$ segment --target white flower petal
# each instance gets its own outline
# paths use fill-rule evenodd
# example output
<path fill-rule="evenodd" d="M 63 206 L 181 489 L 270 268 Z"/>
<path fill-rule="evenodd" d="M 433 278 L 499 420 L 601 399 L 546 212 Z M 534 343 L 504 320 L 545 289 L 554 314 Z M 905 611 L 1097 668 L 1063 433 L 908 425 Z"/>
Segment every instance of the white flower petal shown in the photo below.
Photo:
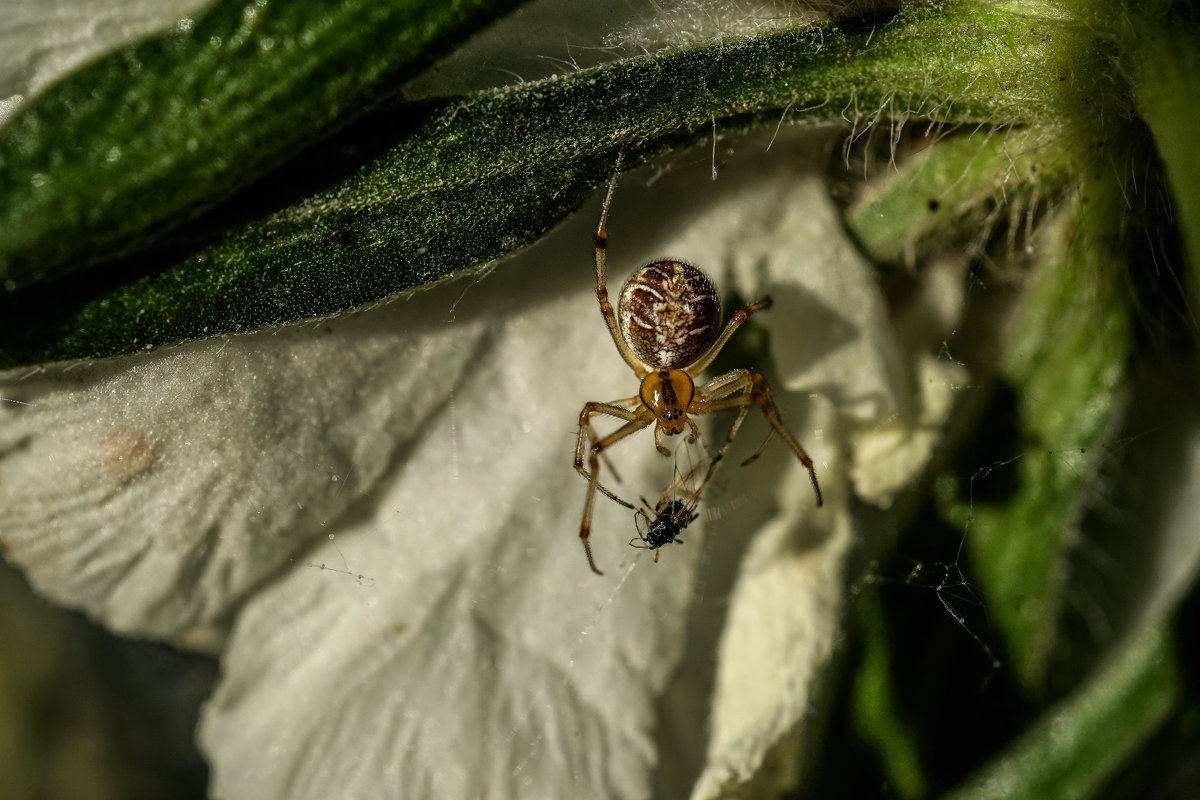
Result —
<path fill-rule="evenodd" d="M 797 485 L 805 481 L 803 471 L 796 467 L 782 469 L 778 516 L 764 521 L 764 527 L 746 556 L 732 598 L 720 648 L 720 660 L 706 767 L 691 796 L 696 800 L 724 797 L 771 795 L 795 788 L 796 773 L 808 731 L 804 724 L 816 702 L 815 688 L 832 655 L 839 625 L 844 615 L 845 560 L 854 543 L 854 529 L 846 500 L 845 479 L 834 475 L 826 483 L 826 505 L 816 510 L 807 495 L 785 488 L 787 478 Z"/>
<path fill-rule="evenodd" d="M 485 335 L 486 321 L 461 322 L 449 331 L 438 311 L 399 303 L 376 314 L 272 332 L 202 341 L 143 355 L 82 364 L 52 366 L 41 372 L 0 378 L 0 395 L 14 401 L 0 404 L 0 544 L 40 591 L 62 603 L 84 609 L 118 631 L 169 637 L 221 619 L 244 594 L 324 532 L 326 526 L 371 489 L 394 456 L 442 401 Z"/>
<path fill-rule="evenodd" d="M 849 437 L 854 451 L 854 465 L 851 471 L 856 494 L 862 499 L 884 508 L 890 507 L 893 499 L 928 463 L 943 434 L 944 426 L 949 419 L 960 389 L 968 384 L 969 374 L 964 366 L 925 355 L 916 360 L 917 413 L 912 416 L 894 416 L 855 432 Z"/>
<path fill-rule="evenodd" d="M 635 532 L 631 513 L 601 498 L 593 539 L 603 578 L 590 573 L 576 535 L 586 483 L 571 468 L 575 414 L 585 399 L 615 399 L 596 385 L 634 382 L 608 341 L 580 258 L 573 291 L 564 299 L 544 300 L 493 324 L 488 344 L 397 470 L 365 519 L 340 531 L 310 562 L 346 566 L 362 578 L 302 567 L 258 596 L 238 621 L 225 662 L 225 679 L 205 713 L 202 741 L 214 764 L 214 792 L 221 797 L 480 797 L 549 796 L 641 797 L 655 760 L 653 699 L 663 689 L 681 649 L 696 548 L 673 548 L 659 565 L 625 543 Z M 646 433 L 613 449 L 624 478 L 617 491 L 655 485 L 671 474 Z M 524 258 L 469 291 L 493 297 L 536 280 L 545 265 Z M 445 307 L 462 288 L 454 286 L 423 295 L 423 303 Z"/>

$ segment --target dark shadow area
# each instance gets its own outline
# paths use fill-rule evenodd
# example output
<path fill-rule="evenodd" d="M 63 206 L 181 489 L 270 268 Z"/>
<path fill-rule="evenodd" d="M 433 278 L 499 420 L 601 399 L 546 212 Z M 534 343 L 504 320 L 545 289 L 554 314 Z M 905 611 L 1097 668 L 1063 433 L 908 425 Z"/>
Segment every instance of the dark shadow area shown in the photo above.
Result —
<path fill-rule="evenodd" d="M 203 800 L 207 796 L 208 768 L 194 741 L 201 706 L 216 681 L 218 669 L 215 659 L 174 651 L 168 645 L 127 639 L 109 633 L 77 613 L 54 607 L 34 595 L 17 571 L 0 562 L 0 636 L 6 644 L 0 653 L 1 701 L 6 728 L 20 733 L 20 739 L 5 738 L 0 764 L 4 766 L 5 797 L 71 797 L 80 800 L 154 800 L 164 798 Z"/>
<path fill-rule="evenodd" d="M 882 647 L 888 655 L 888 681 L 905 690 L 893 696 L 904 737 L 913 745 L 922 775 L 931 780 L 925 796 L 936 797 L 984 763 L 1028 722 L 1006 668 L 994 669 L 992 658 L 1001 657 L 999 639 L 991 630 L 983 600 L 974 593 L 969 572 L 958 562 L 961 531 L 942 522 L 932 498 L 926 498 L 888 556 L 873 563 L 865 579 L 851 595 L 855 600 L 847 616 L 847 626 L 861 633 L 849 636 L 830 679 L 828 703 L 835 713 L 823 714 L 829 725 L 820 748 L 810 756 L 820 764 L 811 774 L 821 782 L 809 794 L 813 797 L 896 797 L 875 742 L 865 741 L 859 734 L 854 715 L 858 679 L 867 657 L 861 635 L 865 630 L 877 631 L 881 619 L 884 641 L 872 641 L 871 649 Z M 865 614 L 877 615 L 876 621 L 865 628 Z M 863 509 L 867 515 L 879 515 L 876 509 Z"/>

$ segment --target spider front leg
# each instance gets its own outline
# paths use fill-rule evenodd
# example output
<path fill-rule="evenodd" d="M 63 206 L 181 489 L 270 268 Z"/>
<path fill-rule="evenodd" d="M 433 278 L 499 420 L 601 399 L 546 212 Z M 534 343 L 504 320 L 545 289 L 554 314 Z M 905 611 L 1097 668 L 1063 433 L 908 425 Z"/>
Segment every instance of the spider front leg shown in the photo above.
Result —
<path fill-rule="evenodd" d="M 607 454 L 603 454 L 601 458 L 602 465 L 619 484 L 622 480 L 619 473 Z M 588 440 L 593 442 L 597 441 L 601 438 L 593 427 L 590 422 L 587 426 L 587 436 Z M 623 503 L 621 499 L 616 497 L 601 485 L 599 488 L 608 496 L 615 501 Z M 629 404 L 632 408 L 632 403 L 629 401 L 637 402 L 637 398 L 629 398 L 624 401 L 618 401 L 618 404 Z M 585 470 L 580 473 L 587 477 Z"/>
<path fill-rule="evenodd" d="M 732 408 L 740 409 L 739 416 L 720 453 L 721 457 L 743 421 L 751 406 L 759 406 L 772 428 L 772 435 L 778 434 L 790 447 L 808 472 L 817 501 L 817 507 L 824 504 L 813 462 L 804 449 L 784 426 L 778 411 L 771 397 L 770 387 L 764 376 L 754 371 L 742 369 L 732 371 L 712 379 L 697 391 L 697 397 L 688 413 L 701 414 Z M 755 459 L 763 451 L 761 447 L 746 463 Z"/>
<path fill-rule="evenodd" d="M 591 519 L 597 488 L 613 500 L 629 508 L 635 508 L 632 504 L 618 497 L 599 483 L 600 458 L 604 450 L 630 435 L 655 422 L 655 417 L 646 409 L 629 410 L 612 403 L 588 402 L 581 412 L 574 466 L 579 473 L 588 479 L 588 487 L 579 535 L 590 567 L 597 574 L 603 574 L 596 566 L 589 543 Z M 609 435 L 592 443 L 586 470 L 583 462 L 592 414 L 605 414 L 626 420 L 625 424 Z M 617 401 L 624 404 L 628 401 Z"/>
<path fill-rule="evenodd" d="M 587 448 L 587 440 L 596 443 L 602 441 L 596 434 L 591 424 L 591 416 L 595 414 L 604 414 L 629 421 L 641 418 L 639 412 L 624 407 L 639 401 L 635 397 L 608 403 L 590 402 L 586 404 L 580 415 L 579 430 L 574 462 L 574 469 L 591 482 L 591 474 L 597 472 L 584 467 L 584 453 Z M 630 508 L 635 508 L 632 504 L 617 496 L 603 485 L 597 483 L 597 488 L 613 501 Z M 616 473 L 606 456 L 601 456 L 616 477 Z"/>
<path fill-rule="evenodd" d="M 625 361 L 633 370 L 639 379 L 645 376 L 649 370 L 640 361 L 622 335 L 618 323 L 616 313 L 608 296 L 606 271 L 607 251 L 607 220 L 619 173 L 623 152 L 619 154 L 603 203 L 601 213 L 594 236 L 594 245 L 596 280 L 595 292 L 601 312 L 614 344 Z"/>

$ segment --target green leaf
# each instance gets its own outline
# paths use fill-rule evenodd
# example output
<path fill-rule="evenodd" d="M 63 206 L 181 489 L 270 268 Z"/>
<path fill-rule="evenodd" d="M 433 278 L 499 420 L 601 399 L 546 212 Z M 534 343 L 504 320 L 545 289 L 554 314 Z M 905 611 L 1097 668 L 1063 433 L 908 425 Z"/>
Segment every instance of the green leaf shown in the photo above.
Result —
<path fill-rule="evenodd" d="M 359 115 L 432 62 L 451 45 L 517 4 L 518 0 L 489 3 L 477 0 L 404 0 L 400 2 L 221 0 L 195 20 L 182 19 L 173 32 L 113 53 L 64 80 L 28 106 L 0 132 L 0 283 L 11 291 L 43 279 L 80 271 L 187 219 L 251 182 L 308 142 Z"/>
<path fill-rule="evenodd" d="M 852 707 L 856 732 L 870 742 L 878 752 L 892 791 L 899 798 L 917 798 L 927 796 L 928 782 L 921 760 L 913 728 L 904 717 L 899 701 L 902 691 L 895 678 L 894 654 L 889 640 L 881 592 L 875 590 L 864 593 L 856 609 L 858 617 L 857 640 L 863 652 L 862 661 L 854 677 Z"/>
<path fill-rule="evenodd" d="M 1041 690 L 1066 588 L 1066 558 L 1076 539 L 1075 526 L 1101 453 L 1098 448 L 1115 414 L 1117 392 L 1123 387 L 1132 343 L 1127 299 L 1118 278 L 1123 272 L 1118 233 L 1125 210 L 1112 175 L 1105 173 L 1102 180 L 1086 182 L 1077 197 L 1075 228 L 1064 230 L 1065 216 L 1047 233 L 1051 237 L 1011 324 L 1000 376 L 1015 402 L 1016 430 L 999 460 L 981 467 L 953 499 L 943 492 L 943 514 L 964 530 L 967 553 L 1021 684 L 1034 692 Z M 985 424 L 1004 430 L 1003 422 L 991 417 Z"/>
<path fill-rule="evenodd" d="M 1038 22 L 989 4 L 959 3 L 941 11 L 909 6 L 884 22 L 800 30 L 625 62 L 548 81 L 400 111 L 411 133 L 398 132 L 400 144 L 343 183 L 229 234 L 217 243 L 174 265 L 164 264 L 129 278 L 114 269 L 101 281 L 20 294 L 0 308 L 13 323 L 0 347 L 0 365 L 113 354 L 204 335 L 254 328 L 346 310 L 490 261 L 533 241 L 578 206 L 592 187 L 604 180 L 620 149 L 634 151 L 627 163 L 709 136 L 718 121 L 726 128 L 850 117 L 865 125 L 885 116 L 918 114 L 948 122 L 1051 123 L 1062 87 L 1089 86 L 1095 79 L 1079 56 L 1090 47 L 1089 34 L 1056 20 Z M 1076 59 L 1062 67 L 1064 53 Z"/>
<path fill-rule="evenodd" d="M 863 247 L 876 261 L 915 263 L 930 246 L 943 248 L 965 232 L 979 240 L 994 227 L 993 217 L 1002 206 L 1005 220 L 1022 210 L 1035 211 L 1038 200 L 1055 194 L 1073 177 L 1078 164 L 1073 140 L 1051 136 L 1042 128 L 999 131 L 988 130 L 935 143 L 913 158 L 874 191 L 862 198 L 849 213 L 847 223 Z"/>

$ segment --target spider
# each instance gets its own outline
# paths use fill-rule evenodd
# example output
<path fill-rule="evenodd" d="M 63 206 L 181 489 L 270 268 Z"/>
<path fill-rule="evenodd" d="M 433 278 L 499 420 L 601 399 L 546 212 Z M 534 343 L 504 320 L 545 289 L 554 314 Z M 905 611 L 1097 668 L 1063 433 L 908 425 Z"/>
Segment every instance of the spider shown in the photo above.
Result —
<path fill-rule="evenodd" d="M 688 442 L 696 442 L 700 431 L 692 417 L 726 409 L 739 409 L 740 413 L 716 461 L 725 451 L 752 405 L 760 407 L 773 431 L 745 464 L 755 460 L 776 433 L 790 446 L 809 474 L 819 507 L 823 502 L 812 460 L 785 427 L 771 398 L 769 382 L 759 373 L 748 369 L 732 370 L 696 386 L 695 379 L 705 370 L 751 313 L 771 307 L 772 299 L 766 296 L 735 311 L 722 332 L 719 328 L 720 308 L 717 291 L 710 279 L 694 265 L 674 259 L 657 260 L 636 271 L 621 289 L 617 312 L 609 301 L 606 280 L 607 220 L 622 161 L 618 156 L 594 236 L 597 298 L 603 316 L 617 350 L 641 382 L 637 395 L 617 401 L 585 403 L 580 415 L 574 468 L 589 481 L 579 535 L 591 570 L 600 575 L 588 542 L 596 491 L 629 508 L 635 507 L 599 483 L 600 458 L 605 450 L 634 433 L 653 424 L 656 449 L 665 455 L 671 455 L 662 438 L 690 430 Z M 598 439 L 590 424 L 593 415 L 606 415 L 626 421 L 616 431 Z M 666 513 L 668 521 L 660 524 L 660 533 L 686 526 L 680 511 L 667 506 L 648 522 L 653 533 L 654 523 Z"/>

